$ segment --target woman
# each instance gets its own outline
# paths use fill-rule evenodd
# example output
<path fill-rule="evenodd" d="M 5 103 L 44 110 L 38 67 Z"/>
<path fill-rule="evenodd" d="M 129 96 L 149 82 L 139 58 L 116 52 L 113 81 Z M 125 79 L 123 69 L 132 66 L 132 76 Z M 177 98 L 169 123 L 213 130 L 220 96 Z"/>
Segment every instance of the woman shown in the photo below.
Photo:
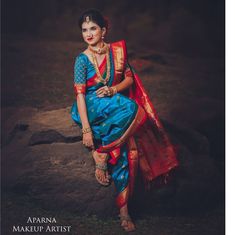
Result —
<path fill-rule="evenodd" d="M 92 155 L 96 164 L 95 176 L 98 182 L 107 187 L 110 183 L 112 177 L 117 191 L 116 203 L 120 210 L 121 225 L 125 231 L 133 231 L 135 226 L 130 217 L 128 211 L 128 199 L 132 195 L 136 173 L 139 165 L 139 167 L 146 183 L 151 181 L 160 175 L 165 174 L 171 169 L 177 166 L 178 163 L 176 159 L 174 149 L 167 137 L 139 78 L 128 64 L 126 46 L 124 41 L 107 44 L 104 39 L 108 29 L 108 23 L 98 10 L 88 10 L 82 14 L 79 21 L 79 25 L 82 31 L 82 35 L 84 40 L 88 45 L 87 49 L 76 57 L 74 69 L 74 85 L 77 101 L 73 104 L 71 112 L 73 120 L 82 128 L 83 136 L 83 144 L 87 147 L 92 149 Z"/>

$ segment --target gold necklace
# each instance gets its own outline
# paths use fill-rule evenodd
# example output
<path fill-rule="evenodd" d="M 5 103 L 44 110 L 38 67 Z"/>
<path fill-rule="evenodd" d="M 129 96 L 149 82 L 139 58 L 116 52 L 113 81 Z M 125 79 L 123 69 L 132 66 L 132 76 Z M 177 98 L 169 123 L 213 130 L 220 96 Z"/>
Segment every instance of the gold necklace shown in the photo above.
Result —
<path fill-rule="evenodd" d="M 109 48 L 107 44 L 105 43 L 102 44 L 104 45 L 100 48 L 92 48 L 90 45 L 88 46 L 89 50 L 93 52 L 93 53 L 102 54 L 107 53 L 107 52 Z"/>
<path fill-rule="evenodd" d="M 100 82 L 104 84 L 105 85 L 107 84 L 110 78 L 110 60 L 109 51 L 107 51 L 106 54 L 106 61 L 107 67 L 106 76 L 107 77 L 103 78 L 99 70 L 98 64 L 95 54 L 93 52 L 91 53 L 94 67 L 98 78 Z"/>

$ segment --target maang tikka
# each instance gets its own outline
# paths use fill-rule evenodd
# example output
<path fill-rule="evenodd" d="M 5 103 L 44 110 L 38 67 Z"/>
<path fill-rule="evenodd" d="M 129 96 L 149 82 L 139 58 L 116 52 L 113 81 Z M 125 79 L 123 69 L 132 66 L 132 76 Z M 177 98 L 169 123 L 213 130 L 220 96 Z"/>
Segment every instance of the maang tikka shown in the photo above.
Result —
<path fill-rule="evenodd" d="M 90 17 L 88 16 L 86 16 L 85 20 L 88 24 L 90 21 Z"/>

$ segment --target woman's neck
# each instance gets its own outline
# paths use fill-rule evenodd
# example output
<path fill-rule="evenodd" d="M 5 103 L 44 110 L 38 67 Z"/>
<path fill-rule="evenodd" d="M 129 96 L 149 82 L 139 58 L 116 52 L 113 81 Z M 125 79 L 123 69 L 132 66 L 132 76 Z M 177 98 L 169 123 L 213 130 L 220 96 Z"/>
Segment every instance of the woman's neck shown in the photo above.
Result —
<path fill-rule="evenodd" d="M 102 48 L 104 45 L 104 41 L 103 40 L 98 42 L 94 45 L 90 45 L 91 48 L 95 49 Z"/>
<path fill-rule="evenodd" d="M 97 54 L 101 54 L 99 55 L 107 53 L 108 49 L 108 45 L 103 41 L 101 41 L 94 45 L 89 45 L 88 48 L 91 52 Z"/>

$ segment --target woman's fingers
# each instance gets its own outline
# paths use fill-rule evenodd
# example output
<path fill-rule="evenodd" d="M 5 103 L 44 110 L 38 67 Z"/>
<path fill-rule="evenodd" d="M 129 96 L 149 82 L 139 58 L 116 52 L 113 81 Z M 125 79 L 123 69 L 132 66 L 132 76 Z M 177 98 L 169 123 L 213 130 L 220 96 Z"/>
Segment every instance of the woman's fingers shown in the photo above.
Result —
<path fill-rule="evenodd" d="M 89 135 L 88 133 L 84 135 L 83 138 L 83 144 L 87 147 L 92 147 L 90 148 L 94 147 L 94 144 L 92 135 Z"/>
<path fill-rule="evenodd" d="M 101 97 L 105 97 L 105 95 L 103 94 L 99 94 L 101 95 L 96 95 L 101 98 Z"/>
<path fill-rule="evenodd" d="M 99 88 L 96 92 L 98 97 L 104 97 L 106 94 L 107 96 L 107 94 L 109 90 L 110 89 L 106 86 Z"/>
<path fill-rule="evenodd" d="M 102 95 L 103 96 L 107 93 L 105 92 L 107 91 L 104 90 L 100 91 L 98 94 L 97 92 L 97 96 L 101 96 Z"/>
<path fill-rule="evenodd" d="M 107 87 L 108 86 L 105 86 L 100 88 L 95 92 L 99 93 L 103 92 Z"/>
<path fill-rule="evenodd" d="M 99 90 L 95 92 L 97 93 L 95 94 L 99 95 L 105 92 L 103 90 Z"/>
<path fill-rule="evenodd" d="M 88 144 L 89 148 L 90 147 L 94 146 L 93 141 L 90 141 Z"/>

